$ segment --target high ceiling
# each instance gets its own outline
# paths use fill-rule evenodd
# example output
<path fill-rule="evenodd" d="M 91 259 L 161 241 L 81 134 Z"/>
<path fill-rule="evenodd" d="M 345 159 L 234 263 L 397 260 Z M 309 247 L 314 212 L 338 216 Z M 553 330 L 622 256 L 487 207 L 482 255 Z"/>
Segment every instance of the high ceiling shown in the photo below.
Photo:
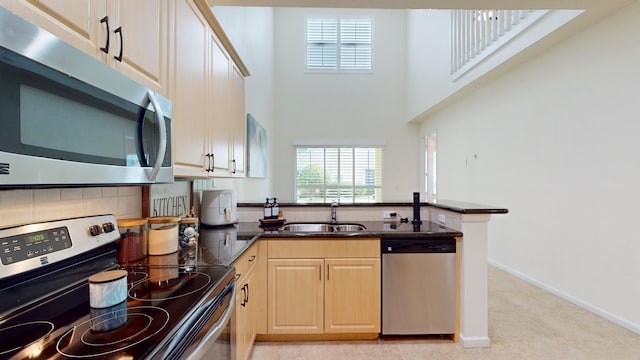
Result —
<path fill-rule="evenodd" d="M 398 9 L 582 9 L 600 11 L 618 8 L 624 4 L 631 2 L 631 0 L 206 0 L 212 6 L 220 5 L 229 6 L 256 6 L 279 7 L 311 7 L 334 8 L 375 8 Z"/>

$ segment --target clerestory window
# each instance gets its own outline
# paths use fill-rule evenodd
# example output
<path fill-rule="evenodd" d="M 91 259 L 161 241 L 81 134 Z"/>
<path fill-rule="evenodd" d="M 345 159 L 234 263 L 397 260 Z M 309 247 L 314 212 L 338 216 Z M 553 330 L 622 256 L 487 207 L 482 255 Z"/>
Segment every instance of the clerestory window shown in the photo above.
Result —
<path fill-rule="evenodd" d="M 372 19 L 364 18 L 354 19 L 322 18 L 308 18 L 306 33 L 307 42 L 306 65 L 307 70 L 315 71 L 328 70 L 369 71 L 373 69 L 372 59 L 373 51 L 372 38 L 373 34 Z"/>

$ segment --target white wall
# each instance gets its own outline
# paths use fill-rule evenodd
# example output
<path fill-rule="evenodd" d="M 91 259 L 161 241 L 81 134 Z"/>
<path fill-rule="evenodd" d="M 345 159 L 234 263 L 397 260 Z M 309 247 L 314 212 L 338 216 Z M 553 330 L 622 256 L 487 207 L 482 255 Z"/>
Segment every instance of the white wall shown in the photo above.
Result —
<path fill-rule="evenodd" d="M 412 192 L 419 190 L 418 172 L 415 165 L 418 161 L 418 140 L 416 136 L 417 126 L 405 124 L 406 68 L 406 14 L 405 10 L 327 9 L 276 8 L 275 12 L 275 72 L 276 114 L 275 131 L 267 135 L 275 144 L 274 189 L 274 196 L 289 201 L 295 198 L 294 189 L 295 167 L 294 145 L 383 145 L 383 201 L 401 200 L 410 201 Z M 365 16 L 372 15 L 374 19 L 374 72 L 367 74 L 322 74 L 305 72 L 305 22 L 306 16 L 319 14 Z"/>
<path fill-rule="evenodd" d="M 261 200 L 272 193 L 273 182 L 277 179 L 273 176 L 274 152 L 274 96 L 274 64 L 273 9 L 265 7 L 213 7 L 212 11 L 228 36 L 251 74 L 245 81 L 245 109 L 247 113 L 251 113 L 254 117 L 266 130 L 268 135 L 268 159 L 267 178 L 221 179 L 204 181 L 196 180 L 196 188 L 205 189 L 213 187 L 218 188 L 235 189 L 238 201 L 243 202 Z"/>
<path fill-rule="evenodd" d="M 503 206 L 510 210 L 509 214 L 494 217 L 489 226 L 489 256 L 496 263 L 640 333 L 640 260 L 640 237 L 637 205 L 640 201 L 640 165 L 637 148 L 640 120 L 637 103 L 640 95 L 640 12 L 640 3 L 635 3 L 583 31 L 462 98 L 424 121 L 421 126 L 422 137 L 436 128 L 438 133 L 438 188 L 440 197 Z"/>

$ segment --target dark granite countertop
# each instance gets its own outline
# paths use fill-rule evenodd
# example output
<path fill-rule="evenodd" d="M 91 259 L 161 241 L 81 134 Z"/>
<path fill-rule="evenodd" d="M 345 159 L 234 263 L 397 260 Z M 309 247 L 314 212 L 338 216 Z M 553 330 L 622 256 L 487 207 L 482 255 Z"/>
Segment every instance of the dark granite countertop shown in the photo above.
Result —
<path fill-rule="evenodd" d="M 435 207 L 463 214 L 507 214 L 509 209 L 501 207 L 450 200 L 438 200 L 434 202 L 422 202 L 421 206 L 430 207 L 428 206 Z M 357 203 L 353 204 L 345 203 L 340 204 L 341 207 L 378 207 L 399 206 L 410 207 L 414 204 L 410 202 L 381 202 L 379 203 Z M 311 203 L 307 204 L 293 203 L 286 203 L 280 202 L 280 207 L 330 207 L 331 203 Z M 238 203 L 238 207 L 262 207 L 263 203 Z"/>
<path fill-rule="evenodd" d="M 415 228 L 411 223 L 390 222 L 376 221 L 359 221 L 355 222 L 342 222 L 345 223 L 356 223 L 364 225 L 366 229 L 362 231 L 348 232 L 290 232 L 275 230 L 265 230 L 261 228 L 259 222 L 242 222 L 238 224 L 238 235 L 247 236 L 252 234 L 258 235 L 262 238 L 295 238 L 306 237 L 321 238 L 325 237 L 329 238 L 342 237 L 395 237 L 412 238 L 425 237 L 457 237 L 462 236 L 461 232 L 448 228 L 434 222 L 424 221 L 419 228 Z"/>
<path fill-rule="evenodd" d="M 286 232 L 275 230 L 265 230 L 259 227 L 260 223 L 256 222 L 241 222 L 237 224 L 219 227 L 214 227 L 202 225 L 199 230 L 199 236 L 197 248 L 198 265 L 230 265 L 259 238 L 289 238 L 293 239 L 314 238 L 334 238 L 338 237 L 349 238 L 368 237 L 393 238 L 426 238 L 449 237 L 460 237 L 463 233 L 426 220 L 417 230 L 409 223 L 374 221 L 356 222 L 365 226 L 367 230 L 354 232 Z"/>

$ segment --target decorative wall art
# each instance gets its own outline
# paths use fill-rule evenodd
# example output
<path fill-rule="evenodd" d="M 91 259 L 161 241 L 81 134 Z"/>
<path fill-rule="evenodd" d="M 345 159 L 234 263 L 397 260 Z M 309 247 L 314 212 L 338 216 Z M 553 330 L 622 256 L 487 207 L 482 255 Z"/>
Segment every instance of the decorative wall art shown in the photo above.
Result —
<path fill-rule="evenodd" d="M 247 125 L 248 169 L 248 177 L 262 178 L 266 178 L 267 160 L 267 138 L 266 131 L 262 126 L 251 114 L 247 114 Z"/>

